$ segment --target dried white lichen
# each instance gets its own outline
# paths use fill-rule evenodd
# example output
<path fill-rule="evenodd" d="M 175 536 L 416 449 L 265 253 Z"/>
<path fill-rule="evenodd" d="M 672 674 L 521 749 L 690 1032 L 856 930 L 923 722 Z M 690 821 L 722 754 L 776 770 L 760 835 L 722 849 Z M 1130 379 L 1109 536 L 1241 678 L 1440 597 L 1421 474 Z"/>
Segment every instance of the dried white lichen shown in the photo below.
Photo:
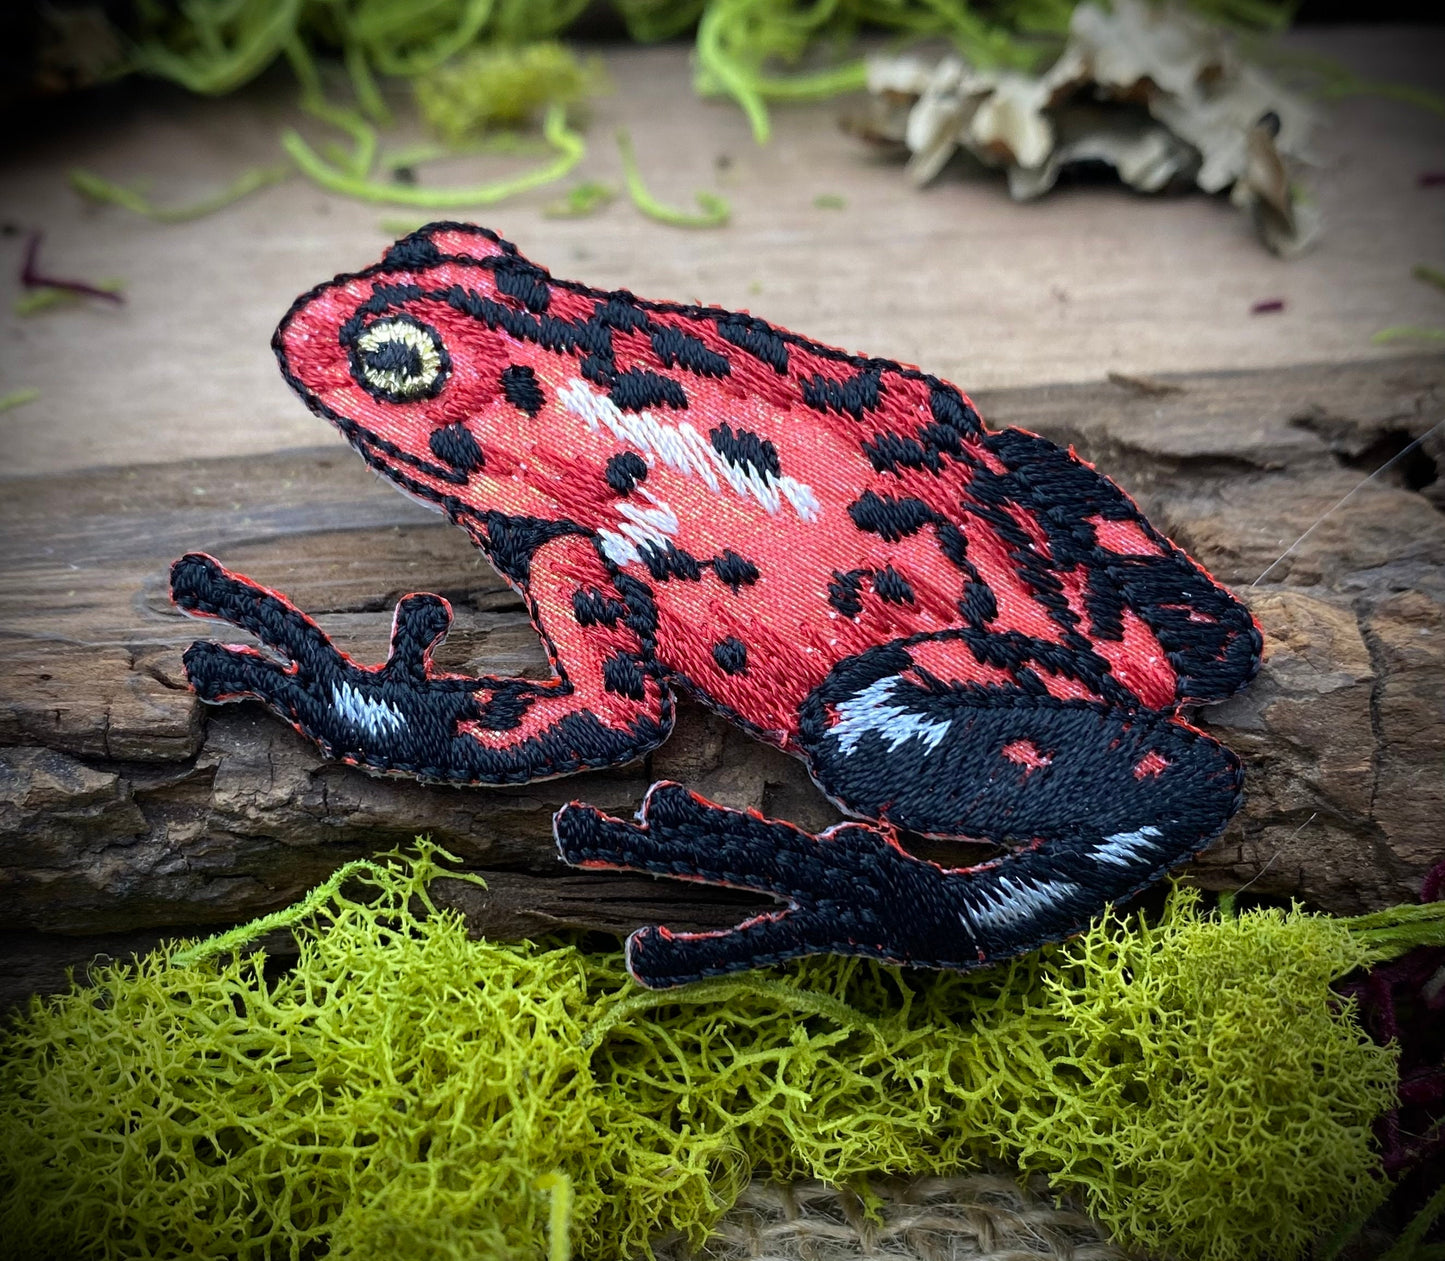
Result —
<path fill-rule="evenodd" d="M 1007 173 L 1009 192 L 1020 201 L 1044 195 L 1071 164 L 1103 163 L 1137 191 L 1151 193 L 1193 184 L 1207 193 L 1224 193 L 1249 213 L 1264 244 L 1278 254 L 1291 255 L 1305 248 L 1319 233 L 1318 215 L 1299 190 L 1294 172 L 1308 161 L 1307 141 L 1313 118 L 1306 104 L 1240 57 L 1226 32 L 1178 6 L 1154 6 L 1141 0 L 1115 0 L 1109 11 L 1087 0 L 1074 10 L 1068 43 L 1056 63 L 1042 75 L 975 68 L 953 53 L 936 59 L 913 53 L 872 57 L 868 64 L 869 110 L 854 126 L 865 137 L 904 144 L 909 153 L 908 175 L 919 187 L 933 180 L 958 150 Z"/>

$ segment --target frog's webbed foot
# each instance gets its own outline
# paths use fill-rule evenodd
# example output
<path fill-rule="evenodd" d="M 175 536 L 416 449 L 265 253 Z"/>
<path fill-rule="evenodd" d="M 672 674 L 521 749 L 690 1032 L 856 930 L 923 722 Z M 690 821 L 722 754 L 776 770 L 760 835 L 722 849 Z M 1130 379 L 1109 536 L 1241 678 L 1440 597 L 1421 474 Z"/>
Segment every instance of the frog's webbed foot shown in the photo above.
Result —
<path fill-rule="evenodd" d="M 658 926 L 635 931 L 627 942 L 628 967 L 641 983 L 657 989 L 773 963 L 806 954 L 832 952 L 856 953 L 845 942 L 879 940 L 882 926 L 865 893 L 882 887 L 880 877 L 888 859 L 876 833 L 862 826 L 845 825 L 815 838 L 790 824 L 718 806 L 674 783 L 663 781 L 651 787 L 635 823 L 617 819 L 576 801 L 557 813 L 553 826 L 561 858 L 574 866 L 637 871 L 772 894 L 788 905 L 725 931 L 677 934 Z"/>
<path fill-rule="evenodd" d="M 1039 945 L 1052 935 L 1035 921 L 1030 938 L 1022 944 L 1002 908 L 1017 896 L 1039 911 L 1049 893 L 1043 882 L 1010 883 L 1004 859 L 970 869 L 947 870 L 907 854 L 885 833 L 862 824 L 842 824 L 814 837 L 791 824 L 716 805 L 674 783 L 660 782 L 651 788 L 635 823 L 612 818 L 583 803 L 571 803 L 556 814 L 554 828 L 561 858 L 575 866 L 639 871 L 771 894 L 786 905 L 726 931 L 675 934 L 662 926 L 639 929 L 627 941 L 628 966 L 637 980 L 648 987 L 662 988 L 814 954 L 836 953 L 932 967 L 971 968 Z M 1093 905 L 1084 890 L 1059 886 L 1049 922 L 1064 929 L 1083 904 Z"/>
<path fill-rule="evenodd" d="M 635 823 L 609 817 L 579 802 L 563 807 L 553 823 L 560 856 L 575 866 L 632 870 L 767 893 L 785 903 L 779 909 L 722 932 L 674 933 L 660 927 L 636 931 L 626 944 L 629 969 L 643 985 L 660 988 L 818 953 L 853 955 L 918 966 L 970 969 L 1014 957 L 1081 931 L 1110 903 L 1131 897 L 1202 847 L 1224 824 L 1238 795 L 1238 764 L 1224 750 L 1198 733 L 1185 732 L 1173 747 L 1198 783 L 1198 816 L 1160 811 L 1150 823 L 1067 829 L 1048 839 L 1020 845 L 997 858 L 969 868 L 945 868 L 905 853 L 889 832 L 861 824 L 842 824 L 814 837 L 787 823 L 715 805 L 671 782 L 653 786 Z"/>
<path fill-rule="evenodd" d="M 451 626 L 450 604 L 436 595 L 414 594 L 402 598 L 395 611 L 388 660 L 378 667 L 362 667 L 337 648 L 315 622 L 283 597 L 223 568 L 212 557 L 193 552 L 172 564 L 171 599 L 187 614 L 225 621 L 256 636 L 262 648 L 198 641 L 185 651 L 183 661 L 190 684 L 201 698 L 214 703 L 249 698 L 261 701 L 322 747 L 325 753 L 374 770 L 394 770 L 452 779 L 459 768 L 451 744 L 459 721 L 478 716 L 477 681 L 432 673 L 431 653 Z"/>
<path fill-rule="evenodd" d="M 630 762 L 666 738 L 672 719 L 671 699 L 633 630 L 621 615 L 605 627 L 561 618 L 548 636 L 556 677 L 544 680 L 449 674 L 436 669 L 431 656 L 451 626 L 451 607 L 441 596 L 408 594 L 396 605 L 388 658 L 378 666 L 361 666 L 335 647 L 319 626 L 282 596 L 225 569 L 209 556 L 193 552 L 171 566 L 172 599 L 186 613 L 228 622 L 255 635 L 262 648 L 196 642 L 183 655 L 188 678 L 198 695 L 210 702 L 257 698 L 332 756 L 371 771 L 453 783 L 502 785 Z M 529 594 L 545 589 L 552 606 L 564 590 L 567 610 L 576 574 L 599 562 L 589 540 L 565 536 L 548 542 L 568 563 L 535 565 Z"/>
<path fill-rule="evenodd" d="M 788 903 L 778 911 L 758 916 L 735 928 L 719 932 L 674 933 L 663 927 L 643 928 L 628 938 L 628 968 L 643 985 L 659 988 L 832 950 L 837 933 L 876 934 L 864 902 L 830 899 L 824 891 L 834 884 L 846 900 L 846 870 L 857 866 L 856 880 L 870 882 L 869 860 L 878 858 L 873 844 L 856 845 L 853 833 L 868 833 L 864 828 L 842 827 L 829 842 L 817 839 L 788 824 L 717 806 L 673 783 L 661 781 L 649 790 L 636 824 L 610 817 L 583 803 L 573 802 L 558 812 L 553 825 L 560 855 L 569 864 L 584 867 L 631 870 L 768 893 Z"/>

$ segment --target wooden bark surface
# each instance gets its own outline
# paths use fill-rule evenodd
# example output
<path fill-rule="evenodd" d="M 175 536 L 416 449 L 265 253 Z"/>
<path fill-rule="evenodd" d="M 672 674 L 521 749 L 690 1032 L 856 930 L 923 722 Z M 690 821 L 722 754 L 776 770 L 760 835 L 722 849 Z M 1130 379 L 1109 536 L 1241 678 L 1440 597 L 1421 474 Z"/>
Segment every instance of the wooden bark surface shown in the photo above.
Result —
<path fill-rule="evenodd" d="M 836 125 L 845 102 L 781 105 L 772 111 L 773 140 L 759 147 L 734 102 L 697 96 L 687 45 L 597 46 L 616 90 L 589 103 L 588 152 L 567 183 L 458 213 L 499 231 L 555 275 L 644 295 L 740 308 L 826 343 L 923 366 L 971 391 L 1127 373 L 1255 368 L 1393 357 L 1410 343 L 1372 346 L 1371 335 L 1388 325 L 1440 325 L 1440 292 L 1410 276 L 1416 262 L 1441 262 L 1441 189 L 1416 186 L 1419 173 L 1441 169 L 1445 123 L 1428 109 L 1366 93 L 1322 104 L 1308 189 L 1328 228 L 1320 248 L 1293 262 L 1271 257 L 1227 197 L 1141 196 L 1121 187 L 1076 184 L 1022 207 L 1008 198 L 1003 174 L 952 166 L 924 191 L 911 186 L 898 156 L 880 153 Z M 297 109 L 295 86 L 284 72 L 217 99 L 136 81 L 64 110 L 40 110 L 7 132 L 0 159 L 5 221 L 46 231 L 41 262 L 60 275 L 126 280 L 126 305 L 74 304 L 25 319 L 11 311 L 26 235 L 0 236 L 0 336 L 7 389 L 39 386 L 41 398 L 4 415 L 6 468 L 34 472 L 199 456 L 253 454 L 319 442 L 322 431 L 283 383 L 266 348 L 275 324 L 300 289 L 375 260 L 396 234 L 379 221 L 427 216 L 326 193 L 298 177 L 194 222 L 162 225 L 76 196 L 66 174 L 76 165 L 142 188 L 163 205 L 185 204 L 229 185 L 243 169 L 276 162 L 278 128 L 295 125 L 318 146 L 336 137 Z M 1288 53 L 1326 58 L 1366 80 L 1439 91 L 1445 27 L 1314 26 L 1282 34 Z M 656 224 L 621 197 L 592 217 L 557 220 L 542 212 L 574 180 L 622 185 L 614 129 L 628 128 L 649 187 L 661 201 L 688 208 L 699 189 L 725 195 L 734 211 L 726 229 L 688 233 Z M 423 182 L 462 187 L 531 168 L 536 157 L 494 155 L 425 165 Z M 393 98 L 400 128 L 383 139 L 387 149 L 430 138 L 409 128 L 409 92 Z M 1283 310 L 1254 317 L 1251 306 L 1273 298 Z"/>
<path fill-rule="evenodd" d="M 492 884 L 447 886 L 479 932 L 515 938 L 567 926 L 621 933 L 648 922 L 695 928 L 733 923 L 756 898 L 679 883 L 568 871 L 553 856 L 549 817 L 561 802 L 582 798 L 613 812 L 631 812 L 652 778 L 674 778 L 715 798 L 818 828 L 837 818 L 798 764 L 696 707 L 684 706 L 675 736 L 644 764 L 510 790 L 431 788 L 326 763 L 291 729 L 253 704 L 204 708 L 184 687 L 179 652 L 208 627 L 179 617 L 167 602 L 167 564 L 184 550 L 201 549 L 292 598 L 361 661 L 383 658 L 393 602 L 410 590 L 436 591 L 452 600 L 458 617 L 439 660 L 450 669 L 542 676 L 546 661 L 519 603 L 459 532 L 381 483 L 341 444 L 298 451 L 6 479 L 0 499 L 0 922 L 0 994 L 54 983 L 64 963 L 126 952 L 168 933 L 238 922 L 289 902 L 345 861 L 429 834 Z M 1191 872 L 1204 886 L 1299 898 L 1317 908 L 1351 913 L 1415 897 L 1424 873 L 1445 854 L 1445 486 L 1434 474 L 1445 453 L 1441 431 L 1365 486 L 1360 479 L 1445 416 L 1445 356 L 1376 363 L 997 391 L 976 397 L 991 426 L 1020 425 L 1074 446 L 1137 498 L 1148 515 L 1249 601 L 1268 638 L 1267 665 L 1248 692 L 1197 717 L 1248 760 L 1248 804 Z M 1251 585 L 1323 512 L 1350 495 L 1257 585 Z M 969 850 L 935 844 L 926 853 L 953 863 Z"/>

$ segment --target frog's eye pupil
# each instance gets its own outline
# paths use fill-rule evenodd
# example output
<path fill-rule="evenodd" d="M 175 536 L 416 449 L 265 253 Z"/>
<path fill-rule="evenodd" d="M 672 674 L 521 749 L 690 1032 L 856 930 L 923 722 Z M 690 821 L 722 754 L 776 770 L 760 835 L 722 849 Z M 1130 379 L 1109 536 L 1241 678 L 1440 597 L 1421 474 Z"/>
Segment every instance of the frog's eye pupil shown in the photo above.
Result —
<path fill-rule="evenodd" d="M 397 374 L 404 379 L 412 379 L 421 376 L 425 369 L 420 352 L 415 347 L 396 340 L 383 342 L 377 349 L 363 352 L 362 358 L 369 375 Z"/>
<path fill-rule="evenodd" d="M 385 401 L 404 402 L 437 394 L 450 370 L 450 359 L 435 330 L 409 317 L 398 316 L 377 321 L 366 328 L 354 340 L 352 354 L 353 373 L 368 392 Z"/>

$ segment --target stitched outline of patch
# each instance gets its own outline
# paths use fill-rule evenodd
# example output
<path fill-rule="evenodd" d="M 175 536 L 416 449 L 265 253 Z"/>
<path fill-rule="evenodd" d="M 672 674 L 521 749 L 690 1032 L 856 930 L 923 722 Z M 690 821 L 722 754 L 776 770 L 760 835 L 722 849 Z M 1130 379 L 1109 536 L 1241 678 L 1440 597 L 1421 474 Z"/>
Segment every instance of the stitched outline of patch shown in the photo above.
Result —
<path fill-rule="evenodd" d="M 691 692 L 746 730 L 803 757 L 822 789 L 845 810 L 879 824 L 807 838 L 814 858 L 872 838 L 867 864 L 781 881 L 768 860 L 796 849 L 779 833 L 754 846 L 730 812 L 714 806 L 659 858 L 648 819 L 621 827 L 577 803 L 558 814 L 558 844 L 568 861 L 654 871 L 774 893 L 787 908 L 723 934 L 634 934 L 630 950 L 688 955 L 692 970 L 651 970 L 667 983 L 812 951 L 841 949 L 904 961 L 966 967 L 1077 929 L 1082 905 L 1134 892 L 1214 837 L 1239 803 L 1239 763 L 1177 716 L 1186 699 L 1216 698 L 1243 686 L 1259 664 L 1260 633 L 1242 606 L 1148 524 L 1128 497 L 1082 461 L 1020 430 L 988 431 L 956 388 L 917 370 L 824 347 L 752 317 L 557 281 L 487 229 L 438 223 L 399 242 L 376 267 L 316 287 L 293 304 L 274 341 L 287 381 L 390 480 L 460 523 L 525 599 L 554 665 L 551 683 L 438 675 L 430 660 L 451 613 L 437 597 L 409 596 L 398 607 L 389 662 L 372 670 L 345 659 L 298 609 L 267 591 L 262 639 L 330 680 L 329 711 L 294 676 L 281 681 L 243 658 L 245 678 L 206 677 L 213 665 L 238 674 L 235 658 L 187 653 L 187 670 L 209 700 L 258 695 L 329 753 L 369 769 L 460 782 L 519 782 L 629 760 L 667 737 L 675 687 Z M 716 626 L 676 595 L 703 586 L 756 596 L 779 567 L 776 553 L 691 546 L 710 504 L 706 493 L 751 501 L 758 522 L 850 521 L 860 563 L 832 569 L 802 612 L 854 629 L 851 648 L 799 679 L 767 677 L 767 618 Z M 1115 743 L 1132 743 L 1134 761 L 1113 768 L 1115 792 L 1168 816 L 1170 836 L 1149 823 L 1085 837 L 1035 790 L 1047 781 L 1062 801 L 1072 740 L 1096 739 L 1109 722 Z M 571 475 L 574 512 L 538 511 L 537 472 L 507 447 L 507 434 L 566 412 L 609 451 L 590 479 Z M 909 864 L 887 876 L 968 939 L 901 942 L 898 924 L 844 924 L 847 898 L 899 856 Z M 895 829 L 1020 844 L 1003 819 L 1020 811 L 1061 828 L 988 865 L 948 870 L 906 856 Z M 983 811 L 948 816 L 917 786 L 938 777 L 940 748 L 955 781 L 998 781 L 955 736 L 987 726 L 1001 765 L 1025 787 Z M 357 339 L 386 321 L 418 326 L 434 339 L 433 364 L 412 336 L 400 350 L 368 345 L 381 372 L 428 370 L 422 389 L 378 390 L 358 377 Z M 317 361 L 299 364 L 287 335 L 337 293 L 350 315 L 305 344 Z M 213 614 L 245 625 L 247 581 L 210 564 Z M 1189 792 L 1162 804 L 1145 790 L 1180 773 L 1185 746 L 1216 751 Z M 962 500 L 893 492 L 952 477 L 969 491 Z M 573 629 L 610 640 L 589 681 Z M 739 424 L 739 397 L 773 410 L 774 427 Z M 456 730 L 488 744 L 489 759 L 456 754 Z M 835 450 L 820 465 L 799 454 L 799 433 Z M 327 355 L 345 359 L 354 391 L 316 366 Z M 745 856 L 744 871 L 719 868 L 708 842 Z M 896 553 L 923 535 L 933 551 L 902 566 Z M 962 588 L 939 615 L 940 571 Z M 787 624 L 806 602 L 794 594 L 774 607 Z M 1088 866 L 1130 879 L 1063 879 Z M 853 451 L 838 498 L 839 439 Z M 181 581 L 178 605 L 205 603 Z M 705 443 L 691 417 L 715 425 Z M 533 722 L 561 704 L 563 720 Z M 413 409 L 403 425 L 387 404 Z"/>

